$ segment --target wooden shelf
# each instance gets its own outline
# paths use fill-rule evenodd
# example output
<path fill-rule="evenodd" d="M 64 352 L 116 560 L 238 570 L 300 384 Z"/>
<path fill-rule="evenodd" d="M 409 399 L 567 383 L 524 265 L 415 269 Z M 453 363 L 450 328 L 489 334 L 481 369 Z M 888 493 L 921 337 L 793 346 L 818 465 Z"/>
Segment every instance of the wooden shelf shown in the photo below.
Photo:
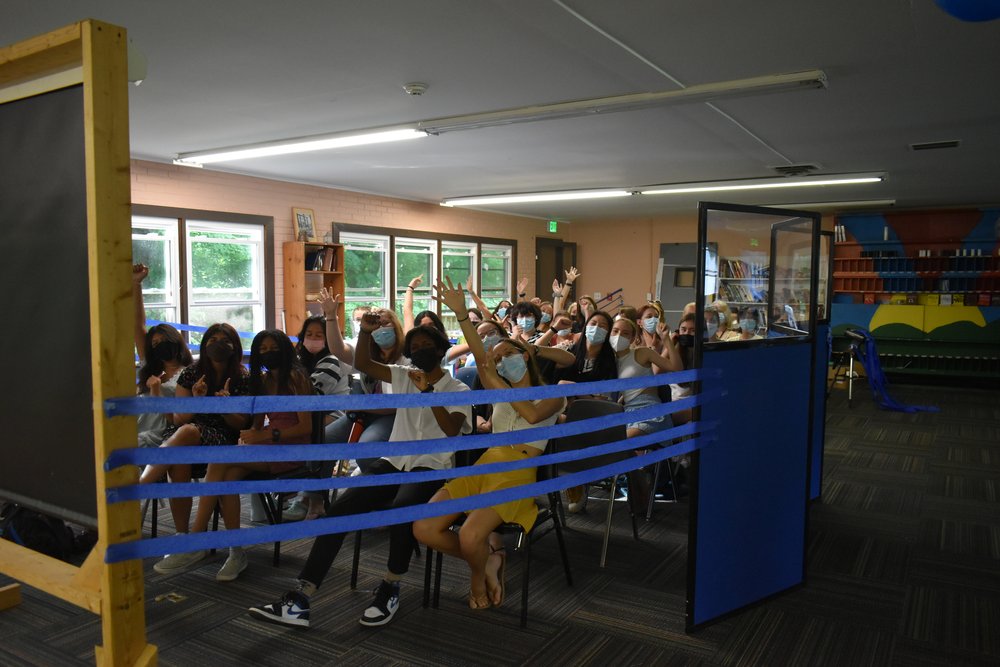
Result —
<path fill-rule="evenodd" d="M 311 314 L 321 312 L 313 299 L 307 305 L 307 296 L 312 298 L 324 288 L 336 295 L 345 293 L 344 261 L 344 250 L 342 245 L 317 242 L 290 241 L 283 244 L 284 282 L 284 303 L 286 332 L 291 336 L 297 336 L 305 319 Z M 331 266 L 338 268 L 329 271 L 306 269 L 307 257 L 320 250 L 332 250 Z M 344 306 L 343 301 L 340 306 L 339 320 L 344 323 Z"/>

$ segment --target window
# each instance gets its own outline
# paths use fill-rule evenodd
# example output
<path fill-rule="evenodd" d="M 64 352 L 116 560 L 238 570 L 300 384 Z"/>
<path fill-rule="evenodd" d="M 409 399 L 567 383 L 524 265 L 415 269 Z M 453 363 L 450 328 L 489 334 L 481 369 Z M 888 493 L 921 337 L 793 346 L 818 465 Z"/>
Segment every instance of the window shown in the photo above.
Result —
<path fill-rule="evenodd" d="M 454 285 L 465 285 L 471 274 L 474 290 L 483 289 L 482 298 L 491 306 L 511 296 L 512 269 L 516 248 L 515 242 L 504 243 L 502 239 L 491 239 L 489 244 L 470 237 L 450 236 L 443 239 L 421 232 L 402 232 L 397 236 L 384 234 L 377 228 L 338 224 L 338 242 L 345 246 L 345 272 L 346 282 L 345 309 L 349 318 L 358 305 L 392 309 L 401 318 L 406 289 L 413 278 L 422 275 L 424 280 L 414 293 L 414 315 L 425 309 L 440 314 L 448 331 L 458 333 L 459 327 L 453 313 L 433 299 L 433 286 L 440 278 L 449 277 Z M 467 304 L 474 305 L 470 298 Z"/>
<path fill-rule="evenodd" d="M 136 206 L 138 213 L 163 210 L 164 216 L 136 214 L 132 220 L 133 261 L 147 265 L 151 271 L 142 286 L 147 319 L 199 326 L 208 326 L 217 322 L 226 322 L 248 335 L 242 336 L 244 349 L 249 349 L 253 333 L 274 325 L 267 306 L 273 298 L 270 259 L 273 255 L 269 218 L 228 214 L 209 215 L 205 212 L 185 211 Z M 188 337 L 192 344 L 200 343 L 200 334 L 191 332 Z M 255 222 L 240 222 L 223 218 L 249 219 Z"/>
<path fill-rule="evenodd" d="M 481 277 L 481 289 L 480 296 L 485 303 L 492 306 L 498 303 L 503 299 L 509 299 L 514 295 L 510 295 L 512 281 L 511 270 L 511 246 L 488 245 L 484 244 L 482 248 Z"/>
<path fill-rule="evenodd" d="M 355 234 L 341 233 L 339 242 L 344 245 L 346 294 L 344 296 L 346 317 L 351 318 L 355 309 L 361 306 L 369 306 L 377 308 L 389 308 L 389 280 L 388 261 L 389 237 L 363 234 Z"/>
<path fill-rule="evenodd" d="M 402 309 L 408 285 L 415 277 L 422 276 L 422 283 L 414 290 L 413 315 L 426 310 L 437 312 L 436 302 L 432 300 L 432 287 L 437 281 L 436 265 L 437 253 L 437 241 L 396 237 L 394 246 L 396 286 L 395 301 L 395 312 L 402 321 Z"/>

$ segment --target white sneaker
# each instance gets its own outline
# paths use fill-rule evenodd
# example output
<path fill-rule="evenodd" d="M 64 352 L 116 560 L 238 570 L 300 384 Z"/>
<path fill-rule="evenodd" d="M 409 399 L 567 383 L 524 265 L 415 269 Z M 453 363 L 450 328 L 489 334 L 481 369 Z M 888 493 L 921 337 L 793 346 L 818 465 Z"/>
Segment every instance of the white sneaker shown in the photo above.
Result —
<path fill-rule="evenodd" d="M 241 549 L 235 551 L 231 551 L 229 556 L 216 575 L 216 580 L 220 582 L 227 582 L 235 580 L 248 567 L 248 560 L 245 552 Z"/>
<path fill-rule="evenodd" d="M 283 510 L 282 515 L 282 521 L 299 521 L 304 520 L 308 513 L 308 506 L 300 500 L 297 499 L 291 503 L 287 509 Z"/>
<path fill-rule="evenodd" d="M 203 559 L 207 556 L 207 551 L 203 550 L 193 551 L 193 552 L 173 554 L 168 554 L 160 561 L 153 566 L 154 571 L 160 574 L 172 574 L 186 570 Z"/>

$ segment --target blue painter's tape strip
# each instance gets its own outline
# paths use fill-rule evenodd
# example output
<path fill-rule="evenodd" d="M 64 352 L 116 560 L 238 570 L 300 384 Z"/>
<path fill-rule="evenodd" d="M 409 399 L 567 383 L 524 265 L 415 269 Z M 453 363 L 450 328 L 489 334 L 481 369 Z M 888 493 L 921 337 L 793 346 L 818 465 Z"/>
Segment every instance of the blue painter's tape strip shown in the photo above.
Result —
<path fill-rule="evenodd" d="M 493 447 L 569 436 L 619 425 L 646 420 L 694 407 L 722 395 L 720 389 L 663 404 L 656 404 L 642 409 L 579 421 L 502 433 L 476 435 L 457 438 L 442 438 L 413 441 L 297 445 L 211 446 L 186 447 L 134 448 L 116 450 L 110 454 L 105 464 L 106 471 L 124 465 L 130 465 L 227 462 L 225 463 L 335 460 L 355 458 L 376 458 L 384 456 L 417 455 Z"/>
<path fill-rule="evenodd" d="M 640 378 L 610 380 L 587 383 L 552 385 L 519 389 L 485 390 L 470 392 L 459 392 L 317 396 L 271 396 L 180 398 L 126 397 L 105 400 L 104 409 L 108 417 L 149 413 L 263 413 L 309 411 L 345 411 L 465 405 L 533 400 L 589 394 L 599 394 L 697 381 L 721 374 L 692 369 L 675 373 L 661 374 Z"/>
<path fill-rule="evenodd" d="M 618 462 L 553 479 L 464 498 L 340 517 L 329 517 L 312 521 L 244 529 L 177 535 L 108 545 L 105 558 L 107 563 L 206 549 L 248 545 L 313 537 L 324 534 L 362 530 L 380 526 L 408 523 L 419 519 L 467 511 L 497 505 L 521 498 L 538 496 L 619 474 L 695 450 L 703 443 L 696 438 L 672 446 Z"/>
<path fill-rule="evenodd" d="M 538 467 L 653 446 L 684 436 L 714 431 L 716 424 L 691 422 L 680 426 L 654 433 L 575 450 L 542 455 L 521 460 L 439 470 L 403 472 L 390 474 L 348 477 L 192 483 L 134 485 L 111 488 L 106 491 L 107 502 L 111 503 L 151 498 L 204 496 L 249 493 L 314 491 L 335 488 L 347 488 L 444 480 L 467 476 Z"/>
<path fill-rule="evenodd" d="M 203 333 L 207 331 L 208 327 L 171 322 L 147 319 L 145 323 L 147 327 L 149 327 L 160 324 L 166 324 L 171 326 L 180 331 L 187 331 L 197 333 Z M 237 331 L 238 336 L 242 338 L 253 339 L 257 334 L 250 332 Z"/>

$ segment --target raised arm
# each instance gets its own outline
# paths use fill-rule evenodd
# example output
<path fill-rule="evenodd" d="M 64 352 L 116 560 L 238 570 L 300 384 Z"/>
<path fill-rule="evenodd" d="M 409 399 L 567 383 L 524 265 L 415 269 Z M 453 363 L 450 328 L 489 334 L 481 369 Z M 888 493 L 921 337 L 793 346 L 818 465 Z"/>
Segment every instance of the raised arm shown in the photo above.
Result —
<path fill-rule="evenodd" d="M 558 279 L 554 279 L 553 284 L 553 313 L 563 310 L 572 288 L 573 283 L 577 280 L 580 274 L 576 267 L 570 267 L 565 273 L 566 279 L 563 285 L 559 284 Z"/>
<path fill-rule="evenodd" d="M 516 285 L 517 293 L 516 301 L 518 302 L 527 300 L 526 290 L 529 280 L 527 276 L 522 276 L 518 281 Z"/>
<path fill-rule="evenodd" d="M 405 292 L 403 308 L 403 329 L 405 333 L 413 329 L 415 325 L 413 308 L 414 290 L 422 284 L 423 274 L 421 274 L 409 282 L 408 286 Z"/>
<path fill-rule="evenodd" d="M 484 318 L 489 318 L 492 311 L 474 290 L 469 289 L 468 293 L 476 305 L 483 314 Z M 471 284 L 471 275 L 469 281 Z"/>
<path fill-rule="evenodd" d="M 575 355 L 566 350 L 561 348 L 538 345 L 534 346 L 535 355 L 540 358 L 553 362 L 558 368 L 564 368 L 573 364 L 576 360 Z"/>
<path fill-rule="evenodd" d="M 361 322 L 361 328 L 354 354 L 354 368 L 374 379 L 386 382 L 392 382 L 392 375 L 388 366 L 372 359 L 370 352 L 372 341 L 372 332 L 379 327 L 380 319 L 377 313 L 368 312 L 363 315 Z"/>
<path fill-rule="evenodd" d="M 334 296 L 324 286 L 320 292 L 318 300 L 323 310 L 326 323 L 326 334 L 327 344 L 332 354 L 338 358 L 343 363 L 351 365 L 354 361 L 355 352 L 353 347 L 344 341 L 339 320 L 339 310 L 341 295 Z"/>
<path fill-rule="evenodd" d="M 484 363 L 486 357 L 486 353 L 475 326 L 470 321 L 464 293 L 461 286 L 455 287 L 451 282 L 450 278 L 445 277 L 446 283 L 439 280 L 435 288 L 437 292 L 436 299 L 454 312 L 459 323 L 469 349 L 472 353 L 476 361 L 477 367 Z"/>
<path fill-rule="evenodd" d="M 148 267 L 142 264 L 134 264 L 132 267 L 132 289 L 134 305 L 134 340 L 137 353 L 141 362 L 145 362 L 144 354 L 145 352 L 145 336 L 146 332 L 145 321 L 146 320 L 142 290 L 142 282 L 148 274 Z"/>
<path fill-rule="evenodd" d="M 676 344 L 666 324 L 661 322 L 657 326 L 657 333 L 660 337 L 663 343 L 660 353 L 655 356 L 665 361 L 668 367 L 657 365 L 658 369 L 668 372 L 675 372 L 684 370 L 682 359 Z"/>

